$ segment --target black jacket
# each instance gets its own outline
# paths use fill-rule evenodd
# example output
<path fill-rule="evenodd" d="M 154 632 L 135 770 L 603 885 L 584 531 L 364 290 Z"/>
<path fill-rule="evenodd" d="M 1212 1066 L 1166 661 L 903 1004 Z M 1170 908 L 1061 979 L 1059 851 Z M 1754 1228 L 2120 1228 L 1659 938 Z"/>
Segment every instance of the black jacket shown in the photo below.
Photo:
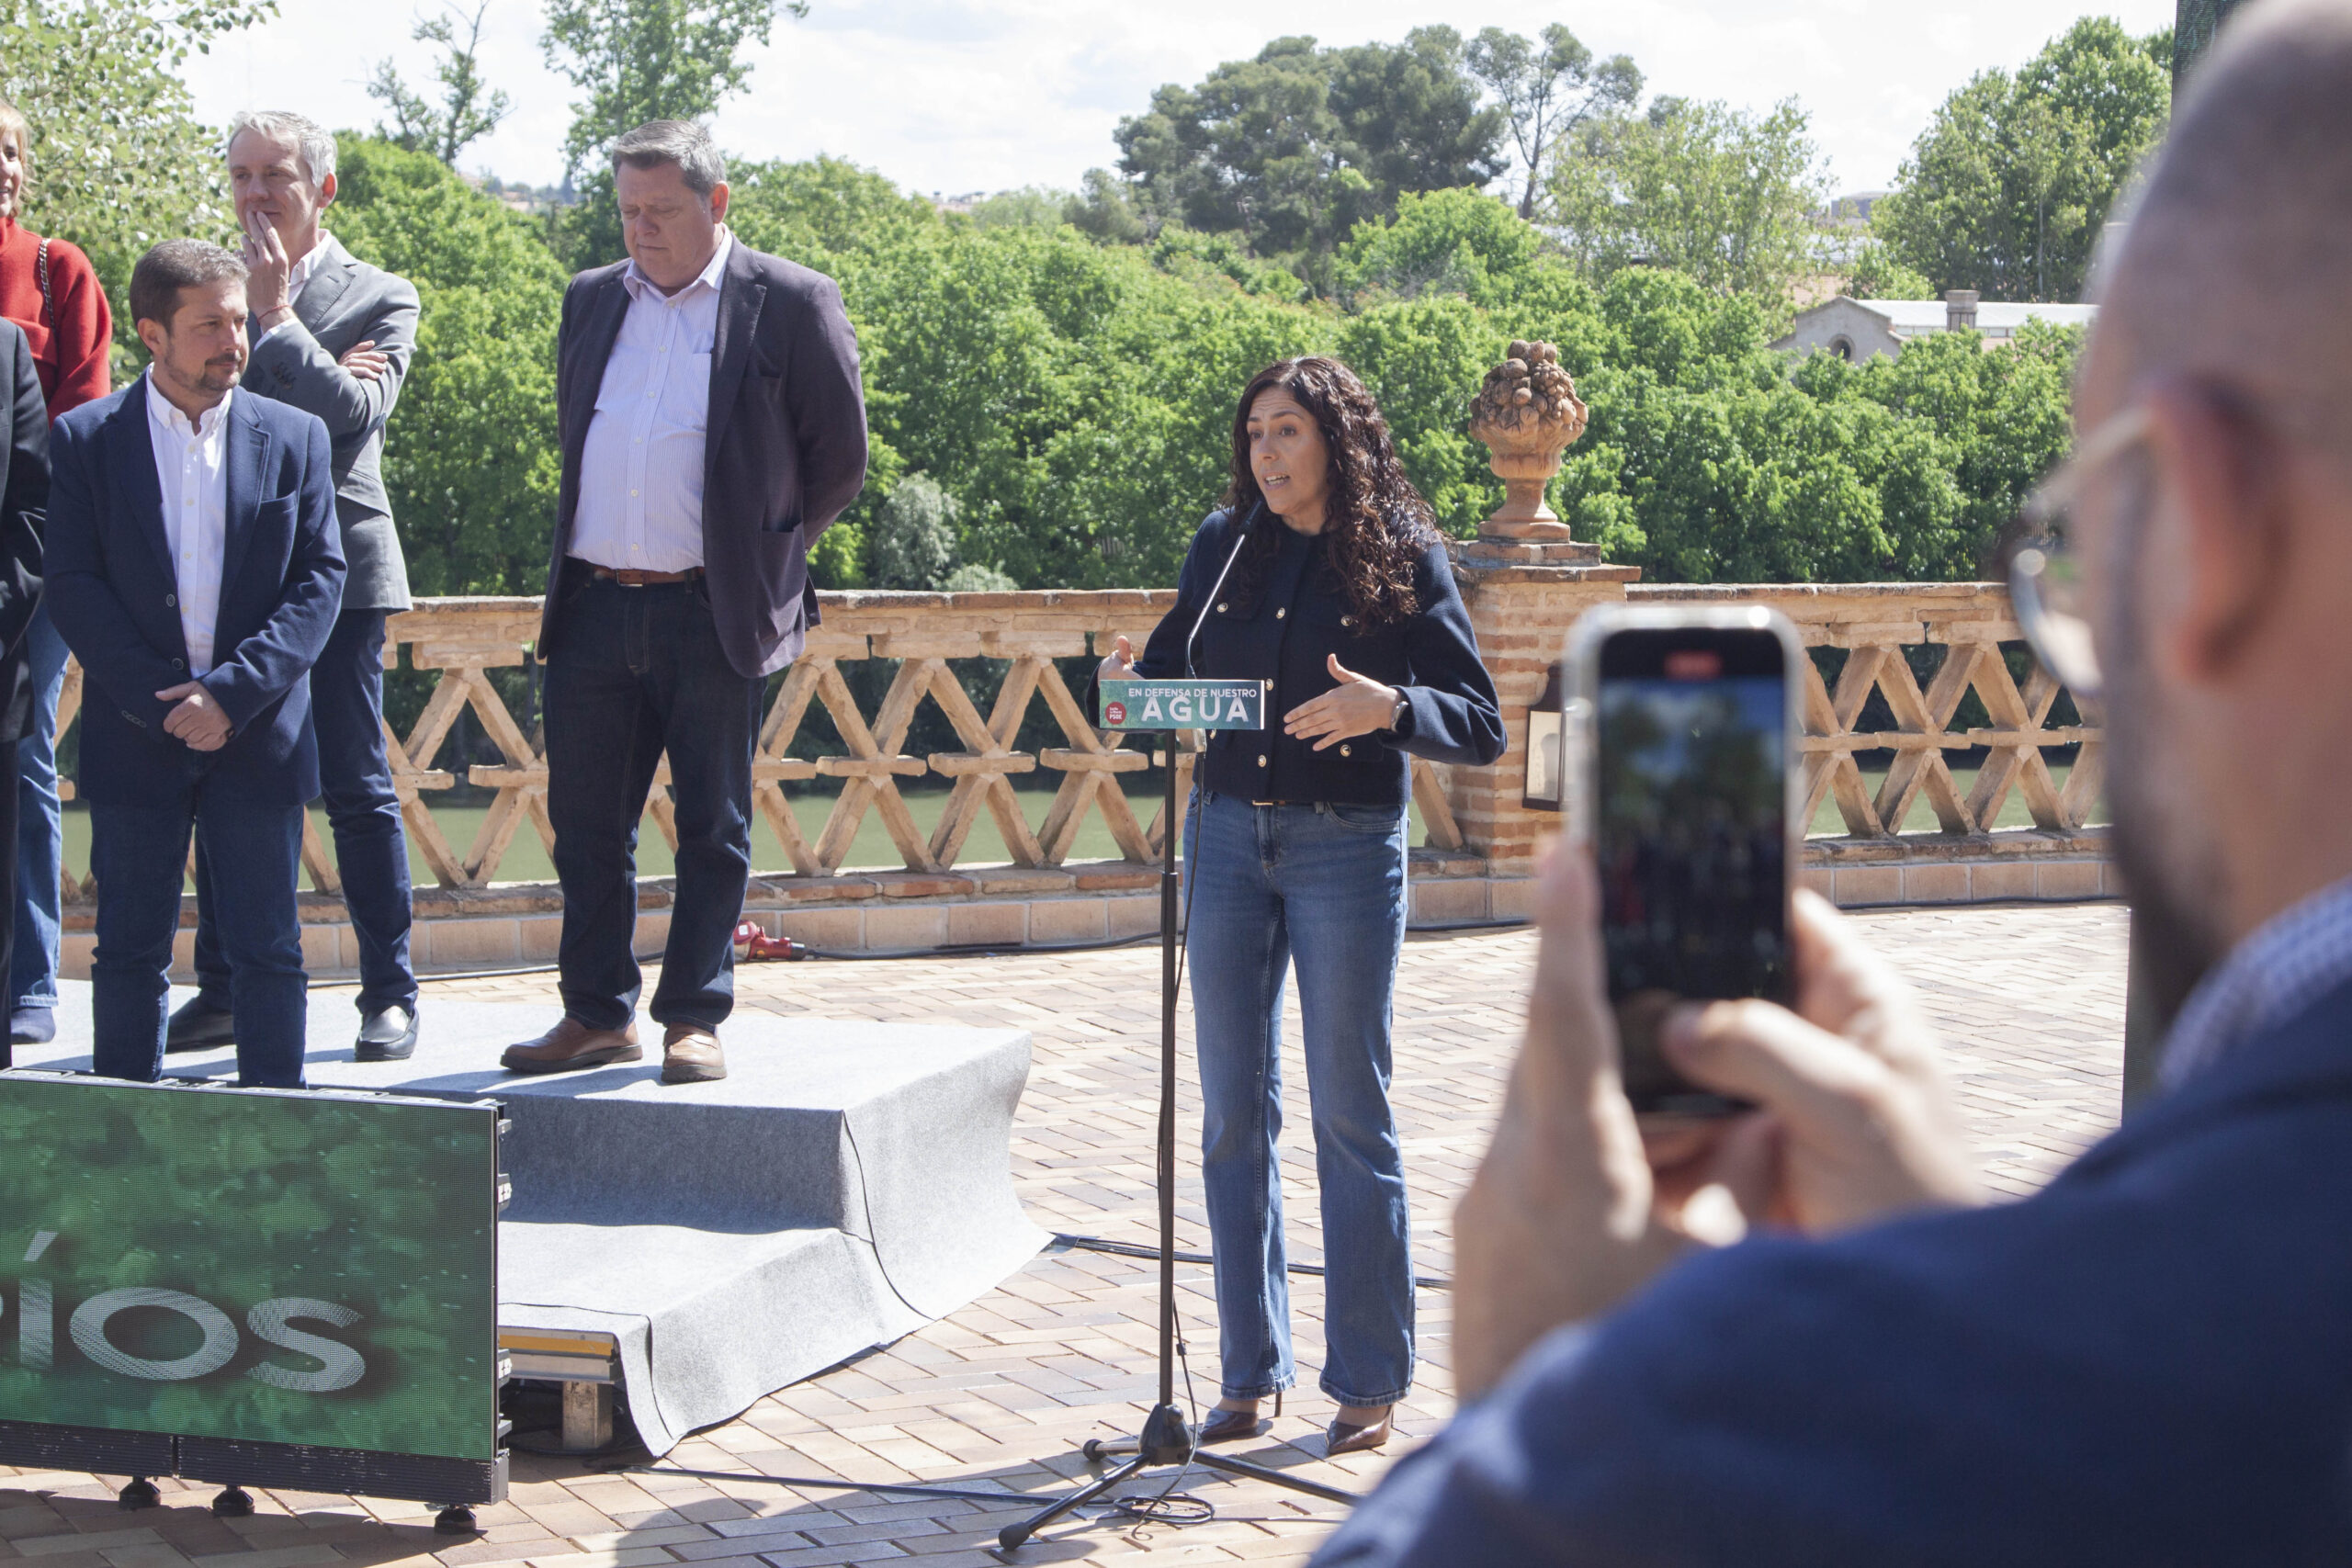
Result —
<path fill-rule="evenodd" d="M 28 724 L 32 695 L 24 656 L 25 637 L 42 590 L 43 539 L 50 489 L 49 420 L 36 372 L 33 353 L 23 333 L 11 321 L 0 321 L 0 744 L 20 739 Z"/>
<path fill-rule="evenodd" d="M 1506 741 L 1495 687 L 1480 659 L 1467 611 L 1456 590 L 1442 543 L 1432 542 L 1415 569 L 1419 613 L 1399 625 L 1361 625 L 1325 560 L 1325 542 L 1295 532 L 1261 506 L 1250 513 L 1255 526 L 1278 530 L 1281 544 L 1258 592 L 1237 592 L 1231 579 L 1214 604 L 1207 598 L 1243 533 L 1227 511 L 1211 514 L 1198 531 L 1180 576 L 1177 603 L 1154 630 L 1136 668 L 1144 678 L 1177 678 L 1187 674 L 1184 644 L 1197 621 L 1202 624 L 1189 671 L 1199 678 L 1256 678 L 1271 682 L 1263 732 L 1213 731 L 1195 779 L 1205 789 L 1246 800 L 1340 803 L 1402 807 L 1410 795 L 1408 753 L 1439 761 L 1485 765 L 1501 755 Z M 1400 690 L 1408 705 L 1396 729 L 1355 738 L 1316 752 L 1311 740 L 1290 739 L 1282 730 L 1283 715 L 1335 686 L 1326 656 L 1336 653 L 1342 667 Z"/>

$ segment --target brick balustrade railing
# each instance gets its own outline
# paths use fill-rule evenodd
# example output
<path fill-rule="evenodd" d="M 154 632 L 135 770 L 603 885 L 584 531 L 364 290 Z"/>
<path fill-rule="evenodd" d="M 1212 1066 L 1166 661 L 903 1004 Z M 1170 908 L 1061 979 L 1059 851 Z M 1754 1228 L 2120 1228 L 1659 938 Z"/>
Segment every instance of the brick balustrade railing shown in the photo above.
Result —
<path fill-rule="evenodd" d="M 1462 552 L 1462 584 L 1504 702 L 1510 750 L 1492 768 L 1415 767 L 1414 786 L 1428 838 L 1416 857 L 1419 919 L 1519 914 L 1534 842 L 1558 818 L 1522 807 L 1528 709 L 1577 615 L 1596 602 L 1703 600 L 1771 603 L 1793 618 L 1809 645 L 1846 650 L 1833 685 L 1808 667 L 1804 710 L 1807 813 L 1833 800 L 1848 832 L 1808 841 L 1808 874 L 1844 902 L 2093 896 L 2106 890 L 2098 834 L 2084 829 L 2099 788 L 2101 743 L 2096 728 L 2047 726 L 2058 688 L 2038 667 L 2020 688 L 2001 654 L 2018 636 L 2001 586 L 1974 583 L 1690 587 L 1637 585 L 1633 570 L 1598 565 L 1587 546 L 1478 543 Z M 776 687 L 759 740 L 754 785 L 759 818 L 795 869 L 756 878 L 754 908 L 812 910 L 876 897 L 905 901 L 1032 898 L 1090 890 L 1133 896 L 1139 919 L 1166 825 L 1139 820 L 1116 776 L 1149 766 L 1147 751 L 1093 729 L 1055 660 L 1097 656 L 1121 633 L 1140 645 L 1173 593 L 1134 590 L 967 593 L 850 592 L 822 595 L 824 623 Z M 410 837 L 437 882 L 445 915 L 553 911 L 552 890 L 496 884 L 503 856 L 526 825 L 549 843 L 546 762 L 487 674 L 523 664 L 539 616 L 535 598 L 427 599 L 391 621 L 388 640 L 439 681 L 409 733 L 390 739 Z M 440 761 L 458 714 L 469 707 L 503 760 L 470 767 L 467 781 L 495 792 L 480 829 L 463 846 L 446 837 L 433 804 L 458 780 Z M 869 812 L 885 824 L 900 866 L 879 872 L 843 864 Z M 900 793 L 902 781 L 930 775 L 951 783 L 936 828 L 923 834 Z M 942 713 L 963 749 L 912 756 L 902 749 L 923 703 Z M 993 818 L 1013 863 L 982 868 L 962 862 L 967 835 L 984 809 Z M 878 707 L 863 712 L 842 666 L 868 659 L 898 661 Z M 1123 860 L 1066 865 L 1087 813 L 1099 813 Z M 815 705 L 829 716 L 845 754 L 796 759 L 790 750 Z M 968 696 L 958 666 L 976 659 L 1007 662 L 987 713 Z M 1060 781 L 1041 818 L 1032 822 L 1012 780 L 1038 773 Z M 1024 717 L 1042 702 L 1063 745 L 1016 750 Z M 1960 789 L 1945 753 L 1989 747 L 1973 786 Z M 2033 829 L 1988 831 L 2012 790 L 2023 795 Z M 335 890 L 333 866 L 313 834 L 304 859 L 320 893 Z M 1903 650 L 1925 645 L 1946 650 L 1924 688 Z M 647 808 L 665 838 L 673 833 L 664 771 Z M 2079 747 L 2063 788 L 2045 764 L 2043 747 Z M 1918 798 L 1933 810 L 1941 832 L 1896 831 Z M 1951 728 L 1971 688 L 1992 722 L 1964 730 Z M 840 780 L 837 795 L 786 795 L 787 781 Z M 1894 728 L 1857 730 L 1875 691 Z M 70 671 L 60 724 L 79 708 L 80 674 Z M 313 919 L 340 917 L 325 899 L 311 899 Z M 1042 940 L 1033 922 L 1022 922 L 1019 940 Z M 1874 789 L 1863 765 L 1886 761 Z"/>

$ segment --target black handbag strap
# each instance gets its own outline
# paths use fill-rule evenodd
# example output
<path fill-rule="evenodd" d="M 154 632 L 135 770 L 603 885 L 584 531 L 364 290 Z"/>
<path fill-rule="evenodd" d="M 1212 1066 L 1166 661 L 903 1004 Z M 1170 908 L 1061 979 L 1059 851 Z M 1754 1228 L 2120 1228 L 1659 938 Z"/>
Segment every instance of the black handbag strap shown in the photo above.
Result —
<path fill-rule="evenodd" d="M 50 240 L 45 237 L 40 240 L 37 252 L 37 278 L 43 303 L 43 324 L 52 332 L 56 330 L 54 305 L 49 265 Z"/>

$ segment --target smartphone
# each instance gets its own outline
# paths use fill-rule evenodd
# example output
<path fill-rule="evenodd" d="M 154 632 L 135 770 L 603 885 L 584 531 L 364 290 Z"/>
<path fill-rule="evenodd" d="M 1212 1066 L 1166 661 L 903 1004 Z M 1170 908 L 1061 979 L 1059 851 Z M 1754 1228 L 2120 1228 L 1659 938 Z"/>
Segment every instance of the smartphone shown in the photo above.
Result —
<path fill-rule="evenodd" d="M 1657 1048 L 1658 1028 L 1675 1002 L 1758 997 L 1786 1004 L 1793 993 L 1789 905 L 1797 859 L 1799 641 L 1787 617 L 1764 607 L 1606 607 L 1586 613 L 1572 634 L 1566 658 L 1566 776 L 1575 794 L 1571 829 L 1589 843 L 1598 874 L 1608 992 L 1619 1023 L 1624 1089 L 1637 1113 L 1722 1117 L 1748 1108 L 1746 1102 L 1704 1089 L 1681 1077 Z"/>

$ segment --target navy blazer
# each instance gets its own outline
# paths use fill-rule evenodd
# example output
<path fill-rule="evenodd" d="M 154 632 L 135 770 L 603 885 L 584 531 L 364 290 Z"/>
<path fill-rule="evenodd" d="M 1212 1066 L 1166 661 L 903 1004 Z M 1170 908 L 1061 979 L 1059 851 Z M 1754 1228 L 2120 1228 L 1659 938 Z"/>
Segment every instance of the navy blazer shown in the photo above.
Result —
<path fill-rule="evenodd" d="M 1238 565 L 1213 604 L 1209 597 L 1243 533 L 1228 511 L 1212 513 L 1199 528 L 1179 577 L 1177 603 L 1153 631 L 1136 668 L 1146 678 L 1180 678 L 1187 673 L 1186 643 L 1200 622 L 1189 670 L 1199 678 L 1255 678 L 1269 683 L 1264 731 L 1213 731 L 1196 777 L 1205 789 L 1239 798 L 1403 807 L 1410 793 L 1408 753 L 1439 761 L 1485 765 L 1503 753 L 1505 740 L 1497 692 L 1482 660 L 1442 542 L 1432 542 L 1416 565 L 1415 582 L 1419 609 L 1401 624 L 1361 625 L 1335 578 L 1314 566 L 1324 547 L 1261 506 L 1251 512 L 1255 526 L 1281 530 L 1280 547 L 1256 593 L 1237 592 Z M 1282 716 L 1337 685 L 1326 664 L 1332 653 L 1346 669 L 1399 689 L 1408 705 L 1397 727 L 1315 751 L 1313 741 L 1283 733 Z M 1088 705 L 1099 715 L 1099 693 Z"/>
<path fill-rule="evenodd" d="M 2352 984 L 2157 1100 L 2024 1202 L 1909 1219 L 1832 1241 L 1757 1240 L 1682 1264 L 1589 1335 L 1566 1329 L 1534 1348 L 1499 1389 L 1398 1469 L 1316 1559 L 1317 1565 L 1737 1564 L 1771 1568 L 1899 1563 L 1981 1568 L 2338 1563 L 2352 1560 Z"/>
<path fill-rule="evenodd" d="M 736 238 L 723 269 L 710 375 L 702 509 L 706 583 L 720 643 L 738 674 L 761 677 L 797 660 L 818 616 L 817 592 L 807 572 L 807 551 L 864 487 L 867 435 L 855 336 L 834 281 L 808 268 L 755 251 Z M 558 401 L 561 472 L 549 575 L 537 648 L 541 660 L 560 657 L 556 615 L 579 495 L 583 453 L 605 370 L 630 302 L 622 262 L 576 275 L 564 298 L 558 349 Z"/>
<path fill-rule="evenodd" d="M 153 801 L 153 775 L 198 756 L 163 728 L 172 706 L 153 694 L 188 680 L 187 654 L 176 604 L 176 582 L 148 421 L 145 377 L 120 391 L 67 412 L 53 427 L 47 586 L 52 621 L 85 671 L 78 789 L 82 799 L 129 806 Z M 230 741 L 207 759 L 210 774 L 255 804 L 302 805 L 319 793 L 316 745 L 311 728 L 307 675 L 334 626 L 345 578 L 329 434 L 318 417 L 287 404 L 240 392 L 229 403 L 226 537 L 213 669 L 203 681 L 234 728 Z"/>
<path fill-rule="evenodd" d="M 50 490 L 49 420 L 29 344 L 17 324 L 0 318 L 0 745 L 22 739 L 29 716 L 32 693 L 24 656 L 25 638 L 42 589 L 44 520 Z"/>

